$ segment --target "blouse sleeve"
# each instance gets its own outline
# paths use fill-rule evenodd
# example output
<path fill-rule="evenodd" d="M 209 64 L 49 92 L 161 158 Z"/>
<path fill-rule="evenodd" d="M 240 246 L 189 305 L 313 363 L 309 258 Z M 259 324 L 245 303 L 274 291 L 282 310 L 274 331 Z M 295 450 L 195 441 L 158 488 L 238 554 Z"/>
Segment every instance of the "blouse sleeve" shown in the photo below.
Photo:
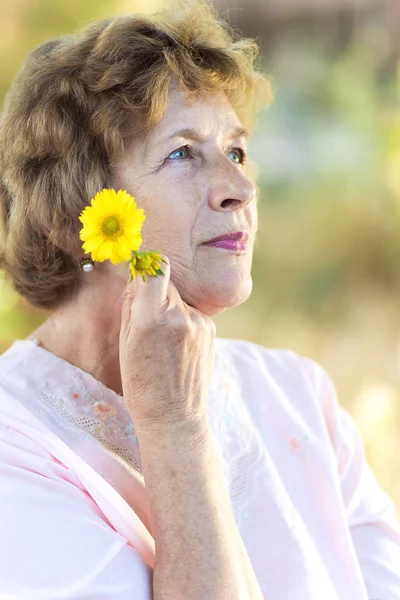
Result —
<path fill-rule="evenodd" d="M 96 504 L 73 473 L 38 444 L 21 433 L 0 424 L 0 600 L 56 599 L 93 600 L 152 600 L 152 570 L 129 544 L 127 539 L 114 530 Z"/>
<path fill-rule="evenodd" d="M 400 527 L 396 518 L 394 504 L 378 483 L 366 459 L 362 440 L 354 421 L 348 412 L 340 406 L 334 384 L 322 367 L 309 359 L 304 359 L 312 371 L 318 399 L 322 405 L 327 427 L 335 452 L 343 500 L 346 512 L 351 535 L 368 593 L 369 600 L 400 600 Z"/>

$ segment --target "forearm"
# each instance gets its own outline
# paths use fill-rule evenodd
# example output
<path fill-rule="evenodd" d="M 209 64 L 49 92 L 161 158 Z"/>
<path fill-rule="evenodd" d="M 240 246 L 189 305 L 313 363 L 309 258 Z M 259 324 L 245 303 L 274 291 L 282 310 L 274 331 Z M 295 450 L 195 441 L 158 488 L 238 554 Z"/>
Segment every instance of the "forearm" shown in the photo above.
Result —
<path fill-rule="evenodd" d="M 190 432 L 186 429 L 179 432 L 166 430 L 161 434 L 138 433 L 145 482 L 148 490 L 153 522 L 156 556 L 153 578 L 153 600 L 249 600 L 262 600 L 262 595 L 250 561 L 235 522 L 227 492 L 209 428 L 205 425 L 193 427 Z"/>

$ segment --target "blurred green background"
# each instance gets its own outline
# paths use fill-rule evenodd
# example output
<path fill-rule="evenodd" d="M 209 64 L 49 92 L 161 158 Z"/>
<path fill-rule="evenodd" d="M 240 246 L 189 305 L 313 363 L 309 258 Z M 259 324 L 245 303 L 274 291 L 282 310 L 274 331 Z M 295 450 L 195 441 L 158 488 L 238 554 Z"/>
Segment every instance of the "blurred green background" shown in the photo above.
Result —
<path fill-rule="evenodd" d="M 333 379 L 341 403 L 354 417 L 364 440 L 367 457 L 382 486 L 393 497 L 400 517 L 400 306 L 400 65 L 398 59 L 400 44 L 400 3 L 396 0 L 268 0 L 219 1 L 222 14 L 244 34 L 258 38 L 266 71 L 272 76 L 276 100 L 271 108 L 259 116 L 249 150 L 258 167 L 260 225 L 253 266 L 254 293 L 246 303 L 215 318 L 219 336 L 252 340 L 267 347 L 288 348 L 319 361 Z M 73 31 L 89 20 L 123 12 L 151 12 L 162 4 L 156 0 L 56 0 L 0 0 L 0 99 L 4 96 L 17 68 L 29 50 L 50 37 Z M 16 339 L 27 335 L 48 315 L 31 307 L 10 289 L 0 274 L 0 353 Z"/>

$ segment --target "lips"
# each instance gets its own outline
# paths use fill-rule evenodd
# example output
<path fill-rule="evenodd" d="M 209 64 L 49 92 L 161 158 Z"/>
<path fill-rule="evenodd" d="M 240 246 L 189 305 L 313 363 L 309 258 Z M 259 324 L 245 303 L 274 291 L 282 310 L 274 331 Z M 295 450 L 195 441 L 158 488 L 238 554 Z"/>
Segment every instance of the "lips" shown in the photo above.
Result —
<path fill-rule="evenodd" d="M 235 241 L 244 243 L 248 241 L 249 236 L 248 233 L 241 231 L 243 232 L 234 232 L 208 240 L 208 241 L 203 243 L 202 245 L 208 245 L 216 243 L 214 242 L 225 241 L 230 241 L 235 242 Z"/>

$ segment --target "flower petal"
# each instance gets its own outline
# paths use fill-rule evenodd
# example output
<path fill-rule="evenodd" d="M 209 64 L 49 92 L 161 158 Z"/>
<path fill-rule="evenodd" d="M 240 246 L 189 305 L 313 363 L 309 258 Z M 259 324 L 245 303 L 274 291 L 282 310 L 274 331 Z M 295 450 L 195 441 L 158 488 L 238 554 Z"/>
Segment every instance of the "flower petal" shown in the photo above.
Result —
<path fill-rule="evenodd" d="M 108 240 L 105 240 L 101 245 L 92 251 L 93 259 L 93 260 L 97 261 L 102 262 L 106 260 L 110 257 L 112 251 L 113 245 L 112 241 Z"/>
<path fill-rule="evenodd" d="M 79 233 L 80 239 L 84 242 L 82 246 L 86 253 L 92 252 L 92 259 L 101 262 L 108 259 L 114 264 L 131 259 L 131 251 L 138 251 L 142 242 L 141 229 L 145 216 L 143 209 L 138 209 L 133 197 L 126 190 L 103 189 L 92 198 L 90 205 L 85 207 L 78 218 L 83 225 Z M 104 220 L 113 216 L 118 220 L 120 226 L 117 232 L 108 234 L 104 233 L 103 228 Z"/>

